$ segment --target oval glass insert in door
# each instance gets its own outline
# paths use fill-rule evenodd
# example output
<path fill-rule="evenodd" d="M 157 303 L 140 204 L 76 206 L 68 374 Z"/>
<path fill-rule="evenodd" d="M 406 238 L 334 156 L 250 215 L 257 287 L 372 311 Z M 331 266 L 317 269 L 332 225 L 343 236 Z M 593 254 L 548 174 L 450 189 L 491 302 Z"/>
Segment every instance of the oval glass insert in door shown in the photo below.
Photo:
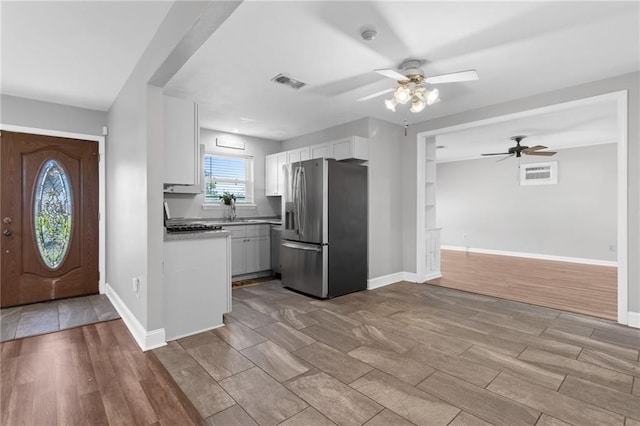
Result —
<path fill-rule="evenodd" d="M 72 226 L 73 201 L 72 192 L 68 176 L 62 165 L 53 158 L 44 163 L 36 179 L 33 213 L 34 234 L 38 251 L 43 262 L 49 269 L 56 269 L 62 264 L 70 245 Z"/>

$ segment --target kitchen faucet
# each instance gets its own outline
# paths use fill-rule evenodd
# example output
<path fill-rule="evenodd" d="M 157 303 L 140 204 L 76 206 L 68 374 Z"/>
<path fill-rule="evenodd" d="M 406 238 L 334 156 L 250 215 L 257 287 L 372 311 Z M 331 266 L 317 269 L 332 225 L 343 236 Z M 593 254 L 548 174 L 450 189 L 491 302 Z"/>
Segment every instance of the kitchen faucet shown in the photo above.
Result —
<path fill-rule="evenodd" d="M 236 215 L 236 210 L 235 199 L 231 199 L 231 208 L 230 217 L 230 221 L 234 221 L 236 219 L 237 213 Z"/>

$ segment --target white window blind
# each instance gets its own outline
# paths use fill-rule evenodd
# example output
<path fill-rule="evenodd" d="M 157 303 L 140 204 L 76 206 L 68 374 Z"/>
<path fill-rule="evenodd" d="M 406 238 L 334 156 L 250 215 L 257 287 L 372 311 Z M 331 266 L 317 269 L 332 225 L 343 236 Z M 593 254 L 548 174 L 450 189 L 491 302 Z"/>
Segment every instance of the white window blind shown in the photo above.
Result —
<path fill-rule="evenodd" d="M 241 157 L 207 153 L 204 157 L 204 162 L 203 166 L 204 174 L 205 193 L 204 198 L 205 204 L 219 204 L 221 200 L 220 198 L 225 191 L 236 195 L 236 203 L 241 204 L 243 203 L 248 204 L 253 203 L 253 159 L 250 157 Z"/>

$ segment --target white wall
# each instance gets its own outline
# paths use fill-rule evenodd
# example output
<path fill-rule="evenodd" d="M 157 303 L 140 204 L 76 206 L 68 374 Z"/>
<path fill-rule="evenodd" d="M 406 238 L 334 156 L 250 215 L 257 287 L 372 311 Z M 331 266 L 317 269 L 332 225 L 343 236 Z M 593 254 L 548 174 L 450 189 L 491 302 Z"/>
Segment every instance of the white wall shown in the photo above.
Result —
<path fill-rule="evenodd" d="M 415 201 L 417 190 L 416 174 L 417 166 L 417 133 L 431 131 L 452 126 L 542 107 L 622 90 L 628 90 L 628 147 L 627 151 L 628 165 L 628 238 L 629 272 L 628 310 L 634 312 L 640 312 L 640 101 L 640 71 L 619 76 L 499 104 L 415 124 L 409 127 L 409 134 L 403 145 L 403 180 L 405 189 L 403 215 L 403 253 L 404 271 L 416 272 L 416 217 L 417 207 Z"/>
<path fill-rule="evenodd" d="M 369 136 L 369 118 L 363 118 L 361 119 L 346 123 L 322 130 L 299 136 L 286 140 L 282 141 L 282 151 L 286 151 L 292 149 L 335 140 L 348 136 L 360 136 L 365 138 Z"/>
<path fill-rule="evenodd" d="M 617 144 L 608 144 L 561 150 L 551 158 L 530 157 L 521 159 L 522 164 L 550 161 L 558 161 L 558 185 L 523 186 L 519 184 L 519 161 L 513 159 L 497 162 L 495 158 L 439 163 L 437 167 L 437 226 L 442 227 L 441 240 L 443 245 L 610 261 L 616 261 L 616 253 L 608 248 L 616 244 L 617 220 L 616 197 L 617 173 Z"/>
<path fill-rule="evenodd" d="M 102 127 L 107 125 L 107 112 L 75 107 L 53 103 L 6 95 L 0 95 L 0 122 L 4 124 L 68 132 L 102 136 Z"/>
<path fill-rule="evenodd" d="M 200 143 L 204 145 L 206 152 L 223 154 L 252 156 L 254 161 L 254 201 L 255 207 L 246 207 L 238 205 L 237 211 L 238 217 L 267 217 L 280 216 L 280 197 L 265 197 L 265 156 L 274 153 L 281 151 L 281 142 L 207 129 L 202 128 L 200 132 Z M 191 195 L 187 194 L 165 194 L 165 199 L 168 203 L 172 217 L 199 218 L 224 218 L 225 208 L 202 209 L 204 194 Z M 241 150 L 216 146 L 216 138 L 222 138 L 226 140 L 240 141 L 245 144 L 245 149 Z"/>
<path fill-rule="evenodd" d="M 205 2 L 179 2 L 174 4 L 113 104 L 108 115 L 110 133 L 107 151 L 107 282 L 145 331 L 162 328 L 163 308 L 162 256 L 162 187 L 161 170 L 163 162 L 162 119 L 162 89 L 147 86 L 147 82 L 209 4 Z M 141 277 L 141 287 L 139 297 L 132 290 L 132 277 Z"/>
<path fill-rule="evenodd" d="M 377 119 L 371 118 L 369 125 L 368 197 L 369 211 L 369 279 L 375 278 L 397 273 L 403 271 L 402 256 L 402 203 L 400 198 L 402 194 L 402 168 L 401 141 L 403 137 L 403 127 Z"/>

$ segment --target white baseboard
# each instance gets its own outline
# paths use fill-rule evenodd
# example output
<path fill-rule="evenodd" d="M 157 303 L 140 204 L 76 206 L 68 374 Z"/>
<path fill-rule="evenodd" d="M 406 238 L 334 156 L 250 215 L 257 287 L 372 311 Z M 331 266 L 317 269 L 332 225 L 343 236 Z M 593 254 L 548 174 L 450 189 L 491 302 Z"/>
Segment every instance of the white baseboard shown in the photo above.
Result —
<path fill-rule="evenodd" d="M 583 264 L 601 266 L 617 267 L 618 265 L 617 261 L 611 261 L 570 257 L 532 253 L 516 252 L 499 250 L 463 247 L 442 245 L 440 249 L 447 250 L 458 251 L 475 253 L 517 257 L 545 260 L 564 262 Z"/>
<path fill-rule="evenodd" d="M 164 328 L 148 331 L 144 327 L 126 305 L 111 286 L 106 282 L 106 294 L 109 299 L 121 317 L 123 321 L 133 336 L 140 348 L 145 351 L 166 345 Z"/>
<path fill-rule="evenodd" d="M 406 272 L 399 272 L 387 275 L 370 279 L 368 279 L 367 285 L 367 289 L 371 290 L 374 289 L 385 286 L 402 281 L 406 281 L 415 283 L 418 282 L 417 275 L 416 273 Z M 428 280 L 440 277 L 441 275 L 438 273 L 436 277 L 434 273 L 434 277 L 427 277 Z"/>
<path fill-rule="evenodd" d="M 640 328 L 640 312 L 630 312 L 632 311 L 628 312 L 628 319 L 627 317 L 628 325 L 629 327 Z"/>
<path fill-rule="evenodd" d="M 216 329 L 225 326 L 225 324 L 223 323 L 212 327 L 208 327 L 197 331 L 191 332 L 181 335 L 174 337 L 169 338 L 169 340 L 174 340 L 181 339 L 187 337 L 204 332 Z"/>
<path fill-rule="evenodd" d="M 367 289 L 371 290 L 374 289 L 392 284 L 401 281 L 403 281 L 404 277 L 404 272 L 395 273 L 379 277 L 368 279 L 367 285 Z"/>

